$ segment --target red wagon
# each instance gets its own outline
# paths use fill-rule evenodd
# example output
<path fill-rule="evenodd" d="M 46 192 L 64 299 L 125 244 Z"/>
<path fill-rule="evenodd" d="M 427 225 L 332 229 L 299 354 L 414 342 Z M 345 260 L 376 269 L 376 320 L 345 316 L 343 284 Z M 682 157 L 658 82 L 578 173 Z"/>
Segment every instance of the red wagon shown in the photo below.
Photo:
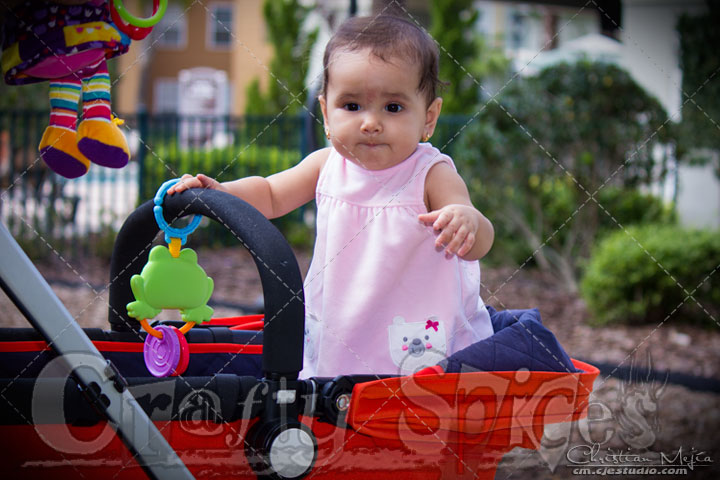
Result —
<path fill-rule="evenodd" d="M 154 379 L 143 367 L 142 352 L 144 333 L 137 331 L 137 321 L 126 318 L 124 306 L 132 300 L 128 279 L 145 265 L 149 246 L 158 230 L 152 214 L 152 201 L 140 206 L 128 219 L 117 237 L 111 268 L 110 331 L 79 330 L 42 279 L 5 230 L 0 231 L 1 251 L 14 252 L 0 264 L 0 284 L 37 329 L 0 329 L 0 424 L 4 474 L 11 478 L 191 478 L 369 478 L 493 478 L 499 460 L 514 447 L 539 448 L 545 424 L 574 421 L 585 415 L 597 368 L 574 360 L 578 373 L 532 372 L 479 372 L 447 374 L 429 369 L 410 376 L 350 375 L 333 378 L 297 379 L 302 367 L 304 320 L 302 280 L 294 255 L 280 233 L 254 209 L 241 200 L 214 190 L 191 190 L 165 199 L 166 218 L 202 214 L 223 223 L 254 256 L 263 287 L 266 315 L 216 320 L 187 332 L 191 360 L 184 376 Z"/>

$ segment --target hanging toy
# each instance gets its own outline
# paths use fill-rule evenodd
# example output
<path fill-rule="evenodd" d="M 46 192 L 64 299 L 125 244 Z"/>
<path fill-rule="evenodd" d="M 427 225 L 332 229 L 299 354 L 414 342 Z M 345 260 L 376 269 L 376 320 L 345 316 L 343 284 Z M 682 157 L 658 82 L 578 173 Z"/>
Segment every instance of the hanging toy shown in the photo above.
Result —
<path fill-rule="evenodd" d="M 189 348 L 184 334 L 197 324 L 211 320 L 213 309 L 206 305 L 214 289 L 214 282 L 198 264 L 196 252 L 189 248 L 180 249 L 186 242 L 187 236 L 195 230 L 202 218 L 197 214 L 188 226 L 178 229 L 169 226 L 163 217 L 162 204 L 165 192 L 179 180 L 175 179 L 164 183 L 154 198 L 154 214 L 159 226 L 165 233 L 165 239 L 169 246 L 158 245 L 151 249 L 148 261 L 139 275 L 132 275 L 130 283 L 132 292 L 136 300 L 127 304 L 128 315 L 139 320 L 143 328 L 148 334 L 145 341 L 144 350 L 145 363 L 150 373 L 158 377 L 182 374 L 188 366 L 189 358 Z M 147 322 L 158 314 L 164 309 L 177 309 L 186 323 L 180 329 L 164 325 L 154 328 Z"/>
<path fill-rule="evenodd" d="M 87 173 L 91 162 L 105 167 L 120 168 L 129 162 L 129 149 L 127 141 L 119 126 L 123 122 L 112 115 L 110 90 L 111 86 L 106 60 L 127 52 L 131 39 L 113 24 L 106 0 L 90 0 L 84 3 L 68 0 L 28 1 L 5 13 L 1 63 L 5 82 L 10 85 L 19 85 L 46 81 L 50 83 L 50 118 L 38 148 L 43 159 L 50 169 L 66 178 L 75 178 Z M 82 121 L 77 125 L 77 110 L 82 100 Z"/>
<path fill-rule="evenodd" d="M 151 31 L 154 25 L 163 17 L 167 7 L 167 0 L 153 0 L 153 7 L 154 15 L 147 19 L 142 19 L 132 16 L 124 7 L 121 0 L 109 0 L 110 11 L 112 20 L 116 27 L 131 38 L 133 40 L 140 40 L 146 37 Z"/>

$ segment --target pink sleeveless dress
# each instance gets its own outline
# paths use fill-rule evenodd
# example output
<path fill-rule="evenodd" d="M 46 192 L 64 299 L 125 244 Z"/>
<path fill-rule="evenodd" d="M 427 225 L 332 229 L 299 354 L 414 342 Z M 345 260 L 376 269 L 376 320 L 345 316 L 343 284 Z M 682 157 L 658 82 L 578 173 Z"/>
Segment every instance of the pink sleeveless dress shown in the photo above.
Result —
<path fill-rule="evenodd" d="M 480 296 L 480 267 L 478 261 L 466 261 L 454 256 L 447 258 L 443 250 L 435 249 L 435 231 L 419 221 L 417 215 L 428 212 L 423 199 L 426 175 L 434 163 L 445 162 L 454 167 L 452 160 L 427 143 L 422 143 L 408 159 L 388 169 L 377 171 L 367 170 L 344 158 L 333 148 L 319 176 L 316 192 L 317 214 L 317 235 L 313 258 L 305 282 L 306 317 L 303 377 L 369 373 L 382 374 L 407 374 L 438 363 L 449 355 L 493 334 L 489 314 Z"/>

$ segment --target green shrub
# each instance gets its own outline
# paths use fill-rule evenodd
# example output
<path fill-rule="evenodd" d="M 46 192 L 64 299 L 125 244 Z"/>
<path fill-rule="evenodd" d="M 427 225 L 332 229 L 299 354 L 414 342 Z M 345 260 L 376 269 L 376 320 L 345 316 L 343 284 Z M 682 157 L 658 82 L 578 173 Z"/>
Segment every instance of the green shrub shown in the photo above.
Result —
<path fill-rule="evenodd" d="M 677 222 L 676 214 L 672 207 L 665 204 L 662 199 L 652 194 L 644 193 L 638 189 L 622 188 L 611 186 L 605 186 L 596 196 L 598 202 L 607 211 L 600 214 L 600 220 L 599 233 L 604 234 L 616 230 L 620 224 L 625 228 L 632 225 L 655 224 L 669 224 Z"/>
<path fill-rule="evenodd" d="M 224 148 L 208 149 L 180 149 L 175 142 L 155 145 L 152 149 L 153 154 L 147 156 L 142 182 L 141 203 L 152 197 L 163 182 L 169 179 L 178 177 L 185 173 L 195 174 L 203 173 L 220 181 L 227 181 L 252 175 L 267 176 L 294 166 L 301 160 L 301 151 L 254 145 L 246 146 L 235 145 Z M 207 246 L 217 246 L 238 245 L 238 240 L 225 227 L 215 222 L 207 222 L 198 229 L 193 236 L 194 241 Z M 280 230 L 286 235 L 295 228 L 293 240 L 301 243 L 302 236 L 299 229 L 295 224 L 301 222 L 301 213 L 293 212 L 284 217 L 273 221 Z"/>
<path fill-rule="evenodd" d="M 315 239 L 315 232 L 314 228 L 306 224 L 301 219 L 293 218 L 280 224 L 276 221 L 273 222 L 283 234 L 290 245 L 297 249 L 307 251 L 312 251 Z"/>
<path fill-rule="evenodd" d="M 676 226 L 660 225 L 648 225 L 640 227 L 633 227 L 607 235 L 595 248 L 581 283 L 581 292 L 592 314 L 592 322 L 597 325 L 616 323 L 636 324 L 641 323 L 683 320 L 717 327 L 715 320 L 720 318 L 720 274 L 715 271 L 720 263 L 720 236 L 717 231 L 688 230 Z"/>
<path fill-rule="evenodd" d="M 602 232 L 605 213 L 595 200 L 606 206 L 598 197 L 588 200 L 588 194 L 603 193 L 607 187 L 616 187 L 626 192 L 664 181 L 668 170 L 667 161 L 674 144 L 674 129 L 659 101 L 650 95 L 624 69 L 605 63 L 583 60 L 570 64 L 557 64 L 543 70 L 534 76 L 516 79 L 489 101 L 480 106 L 473 120 L 460 128 L 452 153 L 471 190 L 484 198 L 475 204 L 484 212 L 489 208 L 488 217 L 511 236 L 522 240 L 539 267 L 552 273 L 570 288 L 576 288 L 581 264 L 587 258 Z M 668 154 L 658 157 L 658 150 Z"/>
<path fill-rule="evenodd" d="M 638 189 L 607 185 L 598 192 L 595 199 L 601 207 L 598 213 L 596 236 L 587 240 L 594 243 L 605 235 L 618 229 L 619 224 L 623 227 L 647 224 L 671 224 L 676 222 L 676 213 L 657 196 L 642 192 Z M 543 223 L 545 227 L 535 226 L 543 240 L 547 239 L 560 245 L 566 244 L 569 232 L 568 221 L 576 221 L 574 211 L 588 198 L 575 198 L 570 178 L 540 180 L 538 176 L 531 175 L 528 179 L 524 194 L 533 197 L 533 201 L 540 205 L 543 218 L 534 221 Z M 471 196 L 474 203 L 495 225 L 495 241 L 491 251 L 484 261 L 490 264 L 534 264 L 532 257 L 534 249 L 515 221 L 505 214 L 505 205 L 490 198 L 491 191 L 483 190 L 481 182 L 470 182 Z M 581 265 L 584 259 L 578 258 Z"/>
<path fill-rule="evenodd" d="M 165 180 L 178 177 L 185 173 L 195 174 L 203 173 L 220 181 L 226 181 L 253 175 L 267 176 L 288 168 L 298 163 L 301 159 L 300 150 L 287 150 L 275 147 L 252 146 L 232 146 L 224 148 L 210 149 L 179 149 L 175 143 L 153 146 L 151 154 L 147 156 L 144 171 L 143 185 L 145 198 L 150 198 Z"/>

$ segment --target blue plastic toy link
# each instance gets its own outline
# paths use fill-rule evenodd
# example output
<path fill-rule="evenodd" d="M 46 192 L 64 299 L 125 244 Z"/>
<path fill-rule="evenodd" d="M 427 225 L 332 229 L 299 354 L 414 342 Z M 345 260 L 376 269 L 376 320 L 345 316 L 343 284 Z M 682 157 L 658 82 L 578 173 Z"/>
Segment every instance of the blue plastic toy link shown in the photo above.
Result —
<path fill-rule="evenodd" d="M 175 228 L 170 226 L 166 221 L 163 215 L 162 205 L 165 195 L 169 188 L 181 179 L 171 179 L 162 184 L 158 190 L 154 198 L 154 202 L 155 206 L 153 210 L 156 221 L 158 225 L 165 233 L 165 239 L 166 243 L 170 244 L 172 238 L 179 238 L 183 246 L 186 242 L 187 236 L 194 232 L 202 219 L 202 215 L 195 215 L 190 223 L 186 226 L 182 228 Z"/>

